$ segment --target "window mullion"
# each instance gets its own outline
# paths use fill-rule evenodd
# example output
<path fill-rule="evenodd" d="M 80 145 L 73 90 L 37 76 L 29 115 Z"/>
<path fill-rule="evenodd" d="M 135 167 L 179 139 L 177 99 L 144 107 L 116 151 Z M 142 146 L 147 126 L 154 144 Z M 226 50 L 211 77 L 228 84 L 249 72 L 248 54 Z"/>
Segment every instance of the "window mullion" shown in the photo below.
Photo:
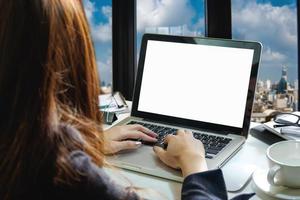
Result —
<path fill-rule="evenodd" d="M 113 10 L 112 18 L 113 22 L 113 60 L 113 91 L 120 91 L 124 96 L 128 100 L 132 100 L 133 91 L 134 85 L 134 81 L 136 65 L 136 45 L 135 38 L 136 24 L 135 15 L 136 4 L 135 0 L 112 0 Z"/>
<path fill-rule="evenodd" d="M 209 37 L 220 38 L 224 38 L 231 39 L 232 37 L 231 13 L 231 0 L 205 0 L 205 36 Z"/>

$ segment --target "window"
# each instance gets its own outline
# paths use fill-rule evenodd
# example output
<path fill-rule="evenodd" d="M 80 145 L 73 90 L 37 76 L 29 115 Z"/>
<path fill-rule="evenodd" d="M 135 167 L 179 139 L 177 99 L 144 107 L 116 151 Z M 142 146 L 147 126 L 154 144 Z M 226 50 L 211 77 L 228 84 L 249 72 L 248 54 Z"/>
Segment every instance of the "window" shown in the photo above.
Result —
<path fill-rule="evenodd" d="M 282 1 L 274 0 L 232 0 L 232 33 L 233 39 L 253 40 L 260 41 L 263 45 L 263 49 L 258 80 L 257 85 L 252 117 L 254 121 L 258 121 L 263 122 L 274 110 L 286 112 L 297 110 L 298 100 L 298 77 L 297 26 L 297 4 L 296 0 L 286 0 Z"/>
<path fill-rule="evenodd" d="M 136 0 L 136 18 L 137 32 L 136 36 L 137 42 L 137 54 L 139 54 L 141 42 L 142 35 L 145 33 L 149 33 L 170 34 L 174 35 L 197 36 L 204 35 L 204 0 L 159 0 L 161 1 L 153 0 Z M 139 57 L 137 55 L 137 60 Z"/>
<path fill-rule="evenodd" d="M 134 83 L 136 61 L 139 57 L 140 44 L 143 33 L 155 33 L 185 35 L 203 35 L 211 37 L 220 37 L 247 40 L 254 40 L 261 41 L 264 47 L 258 81 L 253 115 L 263 116 L 265 112 L 272 110 L 287 111 L 297 110 L 298 104 L 298 77 L 300 73 L 298 69 L 298 32 L 297 11 L 298 5 L 296 0 L 212 0 L 105 0 L 101 1 L 95 0 L 84 0 L 91 25 L 97 54 L 98 62 L 101 66 L 101 79 L 104 85 L 111 85 L 112 81 L 112 53 L 113 55 L 113 80 L 114 90 L 121 91 L 128 100 L 132 99 Z M 112 35 L 111 27 L 113 23 L 114 31 Z M 102 33 L 107 37 L 98 37 Z M 280 90 L 278 84 L 281 79 Z M 113 37 L 113 49 L 111 41 Z M 286 92 L 281 95 L 280 91 Z"/>
<path fill-rule="evenodd" d="M 86 14 L 90 25 L 93 41 L 94 42 L 97 61 L 99 75 L 101 82 L 102 89 L 106 92 L 110 92 L 112 84 L 112 0 L 100 0 L 102 1 L 94 0 L 84 0 L 84 5 Z"/>

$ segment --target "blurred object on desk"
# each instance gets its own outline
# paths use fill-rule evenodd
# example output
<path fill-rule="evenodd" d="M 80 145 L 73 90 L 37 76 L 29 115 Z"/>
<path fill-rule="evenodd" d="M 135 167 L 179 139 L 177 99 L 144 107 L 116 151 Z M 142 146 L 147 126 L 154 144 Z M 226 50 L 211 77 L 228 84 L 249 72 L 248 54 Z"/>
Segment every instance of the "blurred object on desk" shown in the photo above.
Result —
<path fill-rule="evenodd" d="M 280 133 L 283 135 L 290 136 L 288 137 L 293 137 L 295 139 L 300 139 L 300 127 L 290 126 L 286 127 L 282 127 L 280 130 Z"/>
<path fill-rule="evenodd" d="M 300 112 L 294 112 L 290 113 L 281 113 L 275 116 L 275 120 L 267 122 L 263 124 L 266 129 L 274 134 L 275 134 L 284 139 L 289 140 L 299 140 L 300 138 L 300 123 L 299 125 L 300 117 Z"/>
<path fill-rule="evenodd" d="M 261 124 L 251 128 L 250 130 L 250 134 L 254 137 L 267 144 L 270 145 L 280 141 L 283 141 L 284 139 L 276 134 L 270 131 L 265 128 L 264 124 Z"/>
<path fill-rule="evenodd" d="M 121 93 L 119 92 L 115 92 L 111 95 L 112 94 L 104 94 L 99 96 L 99 106 L 101 111 L 104 112 L 110 112 L 118 114 L 123 113 L 129 112 L 128 106 L 126 103 L 125 99 Z"/>
<path fill-rule="evenodd" d="M 101 112 L 103 113 L 103 117 L 102 119 L 104 124 L 111 125 L 117 120 L 118 120 L 118 117 L 117 117 L 115 112 Z"/>

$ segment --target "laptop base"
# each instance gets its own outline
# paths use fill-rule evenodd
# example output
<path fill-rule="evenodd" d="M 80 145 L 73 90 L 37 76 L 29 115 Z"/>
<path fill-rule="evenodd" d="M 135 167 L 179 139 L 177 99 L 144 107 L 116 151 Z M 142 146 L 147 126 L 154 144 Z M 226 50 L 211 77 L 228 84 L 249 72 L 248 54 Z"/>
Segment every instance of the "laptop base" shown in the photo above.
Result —
<path fill-rule="evenodd" d="M 129 170 L 142 173 L 159 177 L 179 182 L 183 181 L 182 175 L 180 170 L 176 170 L 169 167 L 162 163 L 159 159 L 155 154 L 152 146 L 144 145 L 136 150 L 125 151 L 113 156 L 109 156 L 108 160 L 112 165 Z M 232 140 L 227 146 L 212 159 L 206 159 L 208 167 L 208 169 L 216 169 L 221 167 L 234 155 L 235 155 L 242 146 L 245 141 L 245 137 L 234 135 L 228 135 Z M 132 117 L 128 117 L 116 125 L 123 125 L 133 120 L 138 121 L 142 121 L 141 118 Z M 175 128 L 180 129 L 179 127 L 172 126 Z M 198 131 L 200 130 L 195 130 L 189 129 L 192 131 Z"/>

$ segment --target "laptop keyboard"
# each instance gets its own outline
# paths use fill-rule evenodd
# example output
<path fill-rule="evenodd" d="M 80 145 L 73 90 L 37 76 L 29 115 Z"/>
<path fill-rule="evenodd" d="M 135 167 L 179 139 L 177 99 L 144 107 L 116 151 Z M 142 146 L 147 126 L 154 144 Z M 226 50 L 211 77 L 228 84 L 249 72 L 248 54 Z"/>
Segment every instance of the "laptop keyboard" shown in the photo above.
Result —
<path fill-rule="evenodd" d="M 211 159 L 216 155 L 225 147 L 229 144 L 232 139 L 219 136 L 211 135 L 204 133 L 197 132 L 193 132 L 194 137 L 202 142 L 204 146 L 206 154 L 206 158 Z M 152 124 L 147 123 L 143 122 L 133 121 L 131 121 L 127 124 L 139 124 L 149 129 L 158 134 L 158 138 L 157 136 L 158 141 L 154 144 L 152 143 L 148 143 L 144 142 L 145 144 L 161 146 L 162 148 L 166 148 L 166 144 L 164 142 L 165 137 L 169 134 L 176 134 L 178 129 Z"/>

